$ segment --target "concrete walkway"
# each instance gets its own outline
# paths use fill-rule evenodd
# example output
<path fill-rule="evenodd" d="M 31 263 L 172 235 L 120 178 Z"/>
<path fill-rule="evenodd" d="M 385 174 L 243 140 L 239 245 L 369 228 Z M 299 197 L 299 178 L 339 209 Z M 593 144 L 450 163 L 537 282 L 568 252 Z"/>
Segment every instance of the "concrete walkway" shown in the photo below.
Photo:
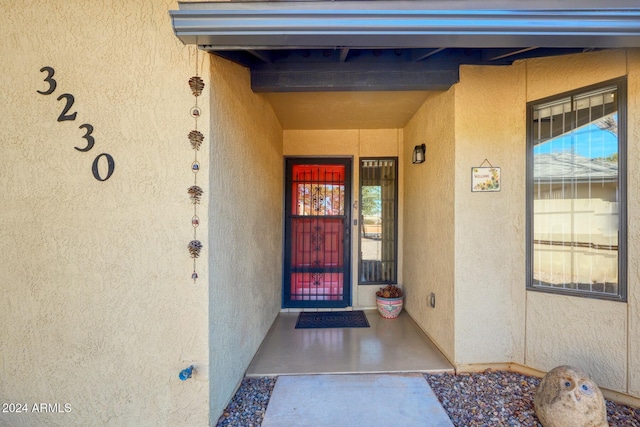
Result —
<path fill-rule="evenodd" d="M 266 411 L 262 427 L 418 427 L 422 426 L 445 427 L 453 427 L 452 423 L 422 374 L 416 373 L 407 374 L 357 374 L 280 376 L 277 381 Z"/>

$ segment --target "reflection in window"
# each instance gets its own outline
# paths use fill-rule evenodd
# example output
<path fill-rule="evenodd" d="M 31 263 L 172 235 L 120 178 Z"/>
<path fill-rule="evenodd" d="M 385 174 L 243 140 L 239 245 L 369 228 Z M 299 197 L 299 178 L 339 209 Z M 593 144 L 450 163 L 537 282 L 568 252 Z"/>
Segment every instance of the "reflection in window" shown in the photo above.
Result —
<path fill-rule="evenodd" d="M 360 166 L 360 240 L 359 284 L 369 284 L 396 283 L 397 270 L 397 178 L 396 159 L 362 159 Z"/>
<path fill-rule="evenodd" d="M 529 173 L 532 179 L 529 189 L 530 240 L 529 245 L 529 287 L 534 289 L 594 296 L 624 298 L 624 276 L 621 272 L 621 258 L 620 243 L 625 241 L 620 215 L 624 194 L 621 190 L 620 162 L 624 154 L 621 149 L 624 145 L 620 134 L 621 112 L 619 95 L 622 83 L 618 82 L 598 89 L 563 97 L 547 102 L 529 105 L 530 147 Z"/>
<path fill-rule="evenodd" d="M 302 216 L 340 216 L 345 214 L 344 208 L 345 192 L 345 167 L 341 165 L 295 165 L 293 168 L 293 199 L 296 205 L 292 207 L 292 212 Z"/>
<path fill-rule="evenodd" d="M 297 184 L 298 215 L 311 216 L 344 215 L 344 185 L 322 184 Z"/>

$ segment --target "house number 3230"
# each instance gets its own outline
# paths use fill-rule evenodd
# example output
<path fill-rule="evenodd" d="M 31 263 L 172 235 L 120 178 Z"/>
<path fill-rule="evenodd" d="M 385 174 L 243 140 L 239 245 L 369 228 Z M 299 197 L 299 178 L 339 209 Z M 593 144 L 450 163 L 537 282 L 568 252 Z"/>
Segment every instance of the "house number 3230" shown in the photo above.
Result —
<path fill-rule="evenodd" d="M 105 181 L 110 178 L 114 171 L 115 165 L 113 157 L 107 153 L 102 153 L 95 157 L 92 166 L 92 171 L 94 178 L 100 181 Z M 76 121 L 77 112 L 71 112 L 75 101 L 74 96 L 68 93 L 62 93 L 56 100 L 65 102 L 57 119 L 58 122 L 71 121 Z M 83 147 L 73 147 L 80 152 L 88 152 L 95 146 L 95 140 L 92 135 L 94 128 L 90 123 L 84 123 L 78 127 L 84 130 L 84 134 L 81 138 L 86 140 L 86 145 Z M 39 71 L 47 74 L 44 80 L 49 86 L 43 91 L 37 90 L 37 93 L 44 95 L 49 95 L 53 94 L 57 86 L 57 81 L 53 78 L 55 71 L 52 67 L 46 66 Z M 107 163 L 107 168 L 106 175 L 102 178 L 98 166 L 101 158 L 105 159 Z"/>

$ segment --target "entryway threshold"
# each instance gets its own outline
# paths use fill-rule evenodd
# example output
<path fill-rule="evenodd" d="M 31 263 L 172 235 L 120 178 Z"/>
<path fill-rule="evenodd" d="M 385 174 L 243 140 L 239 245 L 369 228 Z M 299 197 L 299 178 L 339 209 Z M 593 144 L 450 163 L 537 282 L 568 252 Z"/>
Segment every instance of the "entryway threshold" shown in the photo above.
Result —
<path fill-rule="evenodd" d="M 404 312 L 396 319 L 383 319 L 376 310 L 365 310 L 370 328 L 360 328 L 294 329 L 298 313 L 283 313 L 279 314 L 246 372 L 247 377 L 324 374 L 371 374 L 394 373 L 423 373 L 454 372 L 454 368 L 408 314 Z"/>

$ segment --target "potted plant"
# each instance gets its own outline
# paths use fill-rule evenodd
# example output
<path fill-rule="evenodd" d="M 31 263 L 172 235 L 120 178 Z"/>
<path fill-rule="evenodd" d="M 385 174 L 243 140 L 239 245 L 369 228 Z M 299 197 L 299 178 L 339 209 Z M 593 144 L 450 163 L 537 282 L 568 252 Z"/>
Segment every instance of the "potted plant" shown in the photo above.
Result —
<path fill-rule="evenodd" d="M 401 288 L 396 285 L 387 285 L 376 292 L 376 301 L 378 310 L 382 317 L 389 319 L 397 318 L 403 307 L 403 293 Z"/>

